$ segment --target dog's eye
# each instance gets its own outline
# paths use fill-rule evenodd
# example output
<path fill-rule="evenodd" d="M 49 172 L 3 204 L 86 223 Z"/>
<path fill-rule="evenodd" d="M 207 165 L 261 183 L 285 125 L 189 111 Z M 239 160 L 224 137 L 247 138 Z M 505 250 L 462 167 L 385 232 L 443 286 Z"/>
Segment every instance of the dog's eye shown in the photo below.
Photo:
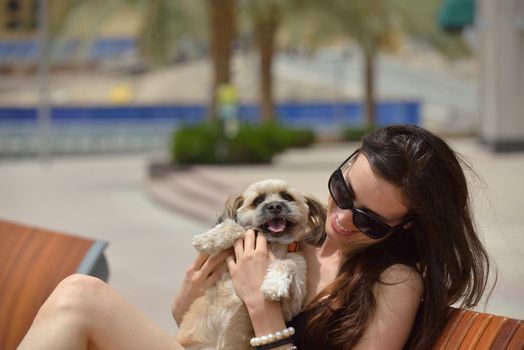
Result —
<path fill-rule="evenodd" d="M 289 193 L 282 191 L 281 193 L 280 191 L 280 196 L 285 200 L 290 201 L 294 201 L 294 199 Z"/>
<path fill-rule="evenodd" d="M 256 197 L 253 202 L 253 205 L 256 206 L 260 205 L 264 200 L 265 199 L 265 195 L 260 195 Z"/>

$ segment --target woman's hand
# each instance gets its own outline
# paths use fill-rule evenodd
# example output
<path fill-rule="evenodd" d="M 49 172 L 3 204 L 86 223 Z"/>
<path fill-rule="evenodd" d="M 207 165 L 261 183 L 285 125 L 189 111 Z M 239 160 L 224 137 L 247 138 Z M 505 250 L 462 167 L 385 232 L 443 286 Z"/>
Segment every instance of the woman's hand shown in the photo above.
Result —
<path fill-rule="evenodd" d="M 251 229 L 246 232 L 244 239 L 238 239 L 234 244 L 234 248 L 235 256 L 228 256 L 227 263 L 236 293 L 241 298 L 248 308 L 254 303 L 259 303 L 263 298 L 260 289 L 268 268 L 270 261 L 270 253 L 268 249 L 267 242 L 263 234 L 256 235 L 255 231 Z"/>
<path fill-rule="evenodd" d="M 238 296 L 242 299 L 248 310 L 253 327 L 257 336 L 260 336 L 275 332 L 284 328 L 285 324 L 280 303 L 272 301 L 266 300 L 262 294 L 261 287 L 263 281 L 266 275 L 269 264 L 275 258 L 272 253 L 268 249 L 267 242 L 263 234 L 256 235 L 255 230 L 248 230 L 244 238 L 236 241 L 234 245 L 235 257 L 229 256 L 226 261 L 229 269 L 235 290 Z"/>
<path fill-rule="evenodd" d="M 199 253 L 192 265 L 186 270 L 186 274 L 180 290 L 176 296 L 172 306 L 172 314 L 178 326 L 180 325 L 184 315 L 188 310 L 190 306 L 196 299 L 204 294 L 206 290 L 215 284 L 225 270 L 224 265 L 225 259 L 233 253 L 228 249 L 215 254 L 210 255 L 203 253 Z"/>

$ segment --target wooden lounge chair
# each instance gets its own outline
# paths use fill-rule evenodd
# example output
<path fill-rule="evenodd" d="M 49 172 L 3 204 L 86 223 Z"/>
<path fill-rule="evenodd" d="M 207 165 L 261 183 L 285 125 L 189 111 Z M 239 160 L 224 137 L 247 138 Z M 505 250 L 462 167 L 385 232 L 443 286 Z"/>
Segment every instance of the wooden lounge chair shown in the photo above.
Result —
<path fill-rule="evenodd" d="M 521 320 L 479 312 L 454 308 L 450 308 L 450 314 L 446 326 L 434 347 L 437 350 L 452 350 L 457 349 L 464 350 L 468 349 L 475 350 L 500 350 L 504 349 L 511 350 L 524 350 L 524 322 Z"/>
<path fill-rule="evenodd" d="M 103 241 L 93 240 L 36 228 L 0 220 L 0 349 L 5 350 L 15 349 L 29 328 L 39 308 L 62 279 L 74 273 L 79 273 L 91 275 L 107 281 L 108 275 L 108 269 L 107 262 L 103 253 L 107 243 Z"/>

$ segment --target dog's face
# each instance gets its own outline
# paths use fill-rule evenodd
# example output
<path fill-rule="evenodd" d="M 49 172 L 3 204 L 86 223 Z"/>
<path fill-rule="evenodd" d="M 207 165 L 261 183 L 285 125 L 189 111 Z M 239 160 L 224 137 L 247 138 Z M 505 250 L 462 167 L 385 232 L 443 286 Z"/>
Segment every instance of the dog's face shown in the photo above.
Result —
<path fill-rule="evenodd" d="M 288 244 L 292 242 L 302 240 L 308 232 L 308 227 L 311 223 L 311 215 L 317 210 L 312 210 L 312 204 L 316 207 L 324 208 L 319 202 L 303 195 L 298 191 L 288 186 L 286 182 L 282 180 L 268 179 L 250 185 L 242 195 L 234 199 L 235 205 L 233 205 L 235 220 L 241 225 L 245 227 L 251 227 L 263 233 L 269 242 L 277 242 L 283 244 Z"/>

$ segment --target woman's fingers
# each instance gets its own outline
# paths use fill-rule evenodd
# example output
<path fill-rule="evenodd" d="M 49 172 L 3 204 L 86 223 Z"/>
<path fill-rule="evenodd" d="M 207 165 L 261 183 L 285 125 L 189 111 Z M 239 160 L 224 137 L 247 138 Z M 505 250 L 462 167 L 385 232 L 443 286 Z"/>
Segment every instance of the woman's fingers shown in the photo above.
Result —
<path fill-rule="evenodd" d="M 244 240 L 240 238 L 235 241 L 233 247 L 234 249 L 234 253 L 237 259 L 242 256 L 242 255 L 244 251 Z"/>
<path fill-rule="evenodd" d="M 236 263 L 236 257 L 234 253 L 230 254 L 226 259 L 226 263 L 229 263 L 230 261 L 234 263 Z"/>
<path fill-rule="evenodd" d="M 244 239 L 244 250 L 246 251 L 250 251 L 255 249 L 255 245 L 256 235 L 255 230 L 251 229 L 249 229 L 248 231 L 247 229 Z"/>
<path fill-rule="evenodd" d="M 209 256 L 209 254 L 201 252 L 197 255 L 197 256 L 195 260 L 192 265 L 193 269 L 198 271 L 199 270 L 201 269 L 204 264 L 207 260 Z"/>
<path fill-rule="evenodd" d="M 201 273 L 201 277 L 205 279 L 209 278 L 210 275 L 216 270 L 218 266 L 224 262 L 227 257 L 228 256 L 232 254 L 231 250 L 227 249 L 211 255 L 209 256 L 202 266 L 199 272 Z"/>
<path fill-rule="evenodd" d="M 230 272 L 235 268 L 236 264 L 235 257 L 234 255 L 227 256 L 226 263 Z"/>
<path fill-rule="evenodd" d="M 256 249 L 258 250 L 267 251 L 267 241 L 264 235 L 265 234 L 259 233 L 256 237 Z"/>

